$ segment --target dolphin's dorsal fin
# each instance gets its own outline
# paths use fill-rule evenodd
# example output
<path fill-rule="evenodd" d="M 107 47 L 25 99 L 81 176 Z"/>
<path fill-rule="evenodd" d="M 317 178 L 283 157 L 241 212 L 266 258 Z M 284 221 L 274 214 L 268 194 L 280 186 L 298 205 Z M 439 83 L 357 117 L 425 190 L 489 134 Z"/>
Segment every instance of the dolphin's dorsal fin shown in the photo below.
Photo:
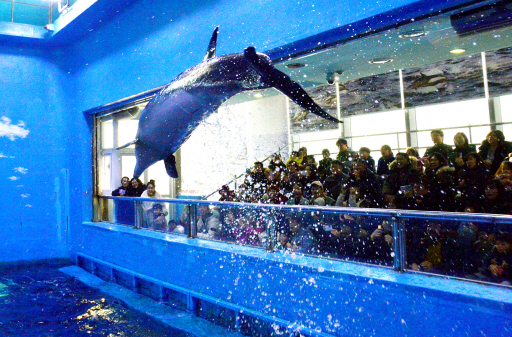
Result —
<path fill-rule="evenodd" d="M 217 34 L 218 36 L 219 27 L 217 26 L 214 30 L 208 46 L 208 47 L 204 60 L 205 61 L 215 57 L 216 52 Z"/>

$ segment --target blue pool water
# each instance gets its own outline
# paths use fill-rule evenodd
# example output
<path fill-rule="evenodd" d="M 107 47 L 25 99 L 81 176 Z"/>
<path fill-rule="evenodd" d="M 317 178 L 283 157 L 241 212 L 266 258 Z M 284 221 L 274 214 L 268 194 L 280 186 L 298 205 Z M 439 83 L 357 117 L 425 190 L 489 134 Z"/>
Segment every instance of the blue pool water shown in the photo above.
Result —
<path fill-rule="evenodd" d="M 63 264 L 59 263 L 50 263 L 33 265 L 0 265 L 0 336 L 32 336 L 36 337 L 77 336 L 133 336 L 153 337 L 167 336 L 186 337 L 194 335 L 171 327 L 151 318 L 140 312 L 130 308 L 121 301 L 98 290 L 87 286 L 76 279 L 59 271 Z"/>

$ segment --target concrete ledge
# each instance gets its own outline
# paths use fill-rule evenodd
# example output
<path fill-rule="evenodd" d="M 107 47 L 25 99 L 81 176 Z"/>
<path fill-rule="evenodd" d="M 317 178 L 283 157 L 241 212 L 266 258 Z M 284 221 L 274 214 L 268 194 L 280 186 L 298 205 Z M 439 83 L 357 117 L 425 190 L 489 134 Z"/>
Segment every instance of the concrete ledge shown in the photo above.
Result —
<path fill-rule="evenodd" d="M 133 292 L 119 285 L 107 282 L 91 274 L 76 266 L 69 266 L 59 269 L 62 272 L 76 278 L 88 286 L 98 289 L 109 295 L 118 298 L 132 308 L 148 315 L 168 325 L 196 336 L 201 337 L 212 337 L 221 336 L 236 337 L 241 336 L 239 333 L 232 332 L 196 317 L 190 313 L 174 309 L 170 307 L 152 300 L 145 296 Z"/>

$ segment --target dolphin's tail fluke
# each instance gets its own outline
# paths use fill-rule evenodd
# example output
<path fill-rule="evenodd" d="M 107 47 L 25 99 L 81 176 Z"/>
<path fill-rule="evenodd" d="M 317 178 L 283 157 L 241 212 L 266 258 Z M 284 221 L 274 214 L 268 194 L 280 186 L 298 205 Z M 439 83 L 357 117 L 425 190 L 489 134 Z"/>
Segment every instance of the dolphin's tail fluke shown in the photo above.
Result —
<path fill-rule="evenodd" d="M 119 150 L 135 144 L 138 142 L 138 139 L 136 139 L 126 144 L 116 148 L 116 150 Z"/>
<path fill-rule="evenodd" d="M 218 36 L 219 27 L 215 27 L 214 31 L 210 40 L 206 54 L 204 60 L 205 61 L 215 57 L 216 53 L 217 36 Z"/>
<path fill-rule="evenodd" d="M 301 86 L 292 80 L 289 76 L 273 67 L 270 63 L 263 60 L 258 56 L 254 47 L 249 47 L 245 49 L 244 54 L 245 58 L 251 63 L 262 77 L 262 81 L 266 84 L 277 89 L 294 101 L 297 104 L 315 114 L 332 122 L 341 123 L 338 119 L 330 115 L 317 104 L 313 100 Z"/>

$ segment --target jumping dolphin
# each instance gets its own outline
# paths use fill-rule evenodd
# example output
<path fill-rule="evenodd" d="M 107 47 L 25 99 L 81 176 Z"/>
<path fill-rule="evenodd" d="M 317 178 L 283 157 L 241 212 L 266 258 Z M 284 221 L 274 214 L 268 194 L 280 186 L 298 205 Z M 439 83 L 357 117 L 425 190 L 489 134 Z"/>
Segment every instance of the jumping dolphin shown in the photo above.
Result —
<path fill-rule="evenodd" d="M 187 139 L 200 122 L 218 109 L 221 104 L 234 95 L 244 91 L 274 87 L 290 98 L 297 104 L 315 114 L 331 121 L 339 123 L 337 119 L 327 113 L 313 101 L 301 86 L 293 81 L 285 74 L 273 67 L 270 58 L 265 54 L 257 53 L 254 47 L 245 48 L 244 53 L 231 54 L 215 58 L 215 50 L 218 31 L 218 26 L 214 31 L 203 62 L 183 72 L 153 97 L 142 112 L 140 117 L 136 139 L 120 148 L 135 144 L 136 164 L 133 177 L 138 178 L 146 169 L 159 160 L 164 160 L 167 173 L 172 178 L 178 178 L 174 154 Z"/>

